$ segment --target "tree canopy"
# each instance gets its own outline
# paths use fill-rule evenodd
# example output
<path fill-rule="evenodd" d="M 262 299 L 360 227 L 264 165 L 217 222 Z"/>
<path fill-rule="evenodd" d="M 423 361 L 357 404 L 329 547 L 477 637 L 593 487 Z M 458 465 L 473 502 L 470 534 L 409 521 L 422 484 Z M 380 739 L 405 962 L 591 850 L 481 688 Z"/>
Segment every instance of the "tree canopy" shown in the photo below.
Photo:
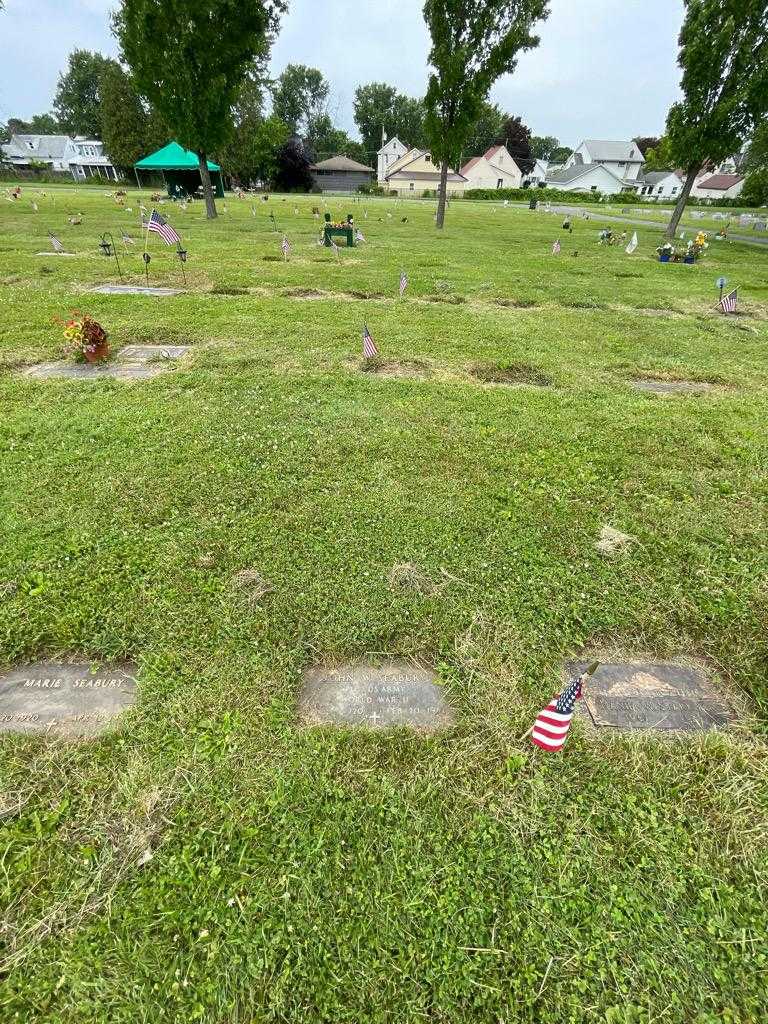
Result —
<path fill-rule="evenodd" d="M 553 136 L 530 136 L 529 141 L 531 154 L 535 159 L 550 160 L 552 154 L 559 146 L 559 140 Z"/>
<path fill-rule="evenodd" d="M 330 91 L 330 86 L 319 69 L 297 64 L 289 64 L 279 76 L 273 88 L 273 115 L 290 126 L 292 131 L 307 136 L 311 135 L 311 125 L 318 117 L 326 112 L 326 105 Z"/>
<path fill-rule="evenodd" d="M 62 131 L 69 134 L 100 138 L 102 133 L 101 87 L 102 79 L 108 68 L 115 66 L 115 62 L 98 53 L 76 48 L 69 56 L 67 70 L 60 74 L 53 105 L 57 121 Z"/>
<path fill-rule="evenodd" d="M 370 83 L 358 87 L 355 92 L 353 107 L 355 123 L 361 135 L 367 160 L 371 161 L 381 146 L 382 130 L 386 133 L 387 138 L 398 137 L 406 146 L 422 148 L 426 143 L 424 127 L 425 110 L 423 100 L 398 93 L 395 87 L 382 83 Z"/>
<path fill-rule="evenodd" d="M 216 217 L 216 210 L 206 157 L 226 142 L 233 128 L 232 111 L 250 67 L 264 52 L 267 41 L 286 5 L 284 0 L 253 0 L 245 4 L 237 0 L 124 0 L 115 20 L 115 29 L 126 61 L 131 68 L 139 90 L 159 112 L 174 137 L 184 146 L 197 153 L 209 217 Z"/>
<path fill-rule="evenodd" d="M 432 43 L 429 58 L 431 69 L 425 103 L 427 110 L 425 125 L 434 160 L 441 163 L 441 183 L 436 225 L 441 229 L 444 220 L 448 163 L 458 162 L 469 135 L 493 84 L 502 75 L 514 71 L 519 52 L 535 47 L 539 41 L 532 31 L 536 21 L 548 13 L 547 0 L 485 0 L 481 3 L 468 3 L 464 0 L 425 0 L 424 15 Z"/>
<path fill-rule="evenodd" d="M 673 237 L 697 174 L 707 161 L 717 164 L 740 150 L 768 109 L 768 7 L 764 0 L 685 0 L 685 19 L 680 33 L 678 62 L 683 72 L 681 84 L 683 96 L 669 111 L 666 128 L 670 154 L 676 165 L 687 169 L 687 178 L 667 230 L 668 237 Z"/>
<path fill-rule="evenodd" d="M 519 116 L 508 116 L 501 126 L 496 141 L 500 144 L 504 144 L 524 175 L 529 173 L 535 165 L 535 158 L 532 152 L 530 129 L 524 124 Z"/>
<path fill-rule="evenodd" d="M 471 128 L 463 149 L 462 157 L 460 162 L 463 163 L 471 157 L 481 155 L 496 142 L 502 125 L 505 119 L 505 115 L 496 104 L 487 101 L 483 101 L 477 118 Z"/>

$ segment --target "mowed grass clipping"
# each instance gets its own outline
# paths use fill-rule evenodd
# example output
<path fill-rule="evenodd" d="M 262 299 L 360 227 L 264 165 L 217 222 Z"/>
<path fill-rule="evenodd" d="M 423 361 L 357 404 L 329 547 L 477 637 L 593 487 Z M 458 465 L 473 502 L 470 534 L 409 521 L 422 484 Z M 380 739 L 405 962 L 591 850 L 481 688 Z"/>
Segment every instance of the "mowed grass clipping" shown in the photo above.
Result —
<path fill-rule="evenodd" d="M 454 201 L 443 234 L 434 232 L 434 203 L 329 199 L 334 220 L 352 212 L 368 242 L 335 257 L 317 244 L 316 196 L 228 202 L 218 222 L 163 205 L 189 251 L 189 292 L 174 298 L 90 295 L 89 287 L 118 278 L 96 247 L 102 231 L 132 233 L 138 252 L 120 251 L 129 280 L 143 281 L 137 192 L 129 191 L 130 215 L 100 192 L 46 187 L 0 207 L 0 658 L 3 667 L 55 655 L 139 663 L 139 702 L 116 730 L 88 744 L 4 734 L 0 740 L 3 825 L 0 1020 L 65 1024 L 318 1022 L 360 1024 L 563 1022 L 752 1024 L 768 1012 L 766 719 L 768 319 L 764 252 L 714 241 L 697 267 L 655 263 L 656 231 L 639 229 L 638 253 L 598 246 L 599 217 L 574 218 L 572 236 L 552 214 Z M 743 715 L 733 731 L 677 740 L 587 733 L 577 721 L 562 756 L 546 756 L 519 739 L 558 685 L 564 658 L 607 646 L 621 653 L 705 658 Z M 298 728 L 294 709 L 301 670 L 319 659 L 412 655 L 435 665 L 458 716 L 455 730 L 436 736 Z M 150 382 L 29 380 L 23 367 L 58 357 L 61 331 L 51 320 L 73 308 L 92 313 L 108 327 L 114 350 L 127 343 L 192 345 L 182 362 Z M 713 382 L 707 394 L 657 397 L 633 390 L 632 378 Z M 152 237 L 151 283 L 180 286 L 179 261 Z M 606 560 L 593 547 L 606 524 L 638 540 L 624 555 Z M 719 275 L 740 288 L 740 317 L 714 313 Z M 361 372 L 363 322 L 381 349 L 383 372 Z M 51 229 L 76 256 L 40 257 Z M 405 299 L 397 298 L 400 269 L 410 277 Z M 279 251 L 283 230 L 293 246 L 287 262 Z"/>

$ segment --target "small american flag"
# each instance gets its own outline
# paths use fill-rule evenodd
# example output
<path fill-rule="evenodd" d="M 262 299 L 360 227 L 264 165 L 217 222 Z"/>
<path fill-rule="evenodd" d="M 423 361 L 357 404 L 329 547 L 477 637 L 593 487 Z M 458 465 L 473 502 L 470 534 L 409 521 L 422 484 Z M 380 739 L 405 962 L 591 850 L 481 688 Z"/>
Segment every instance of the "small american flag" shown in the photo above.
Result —
<path fill-rule="evenodd" d="M 365 243 L 367 241 L 363 235 L 362 231 L 358 228 L 356 229 L 355 238 L 357 242 L 361 242 Z"/>
<path fill-rule="evenodd" d="M 573 716 L 575 703 L 582 695 L 582 675 L 570 681 L 566 686 L 539 714 L 532 729 L 531 740 L 533 744 L 546 751 L 557 752 L 564 746 Z"/>
<path fill-rule="evenodd" d="M 166 245 L 174 245 L 181 240 L 179 235 L 167 221 L 155 210 L 153 210 L 146 227 L 148 231 L 158 233 L 164 241 Z"/>
<path fill-rule="evenodd" d="M 367 325 L 364 325 L 362 336 L 362 340 L 363 354 L 364 358 L 369 359 L 373 358 L 379 354 L 379 351 L 368 329 Z"/>
<path fill-rule="evenodd" d="M 399 281 L 399 293 L 401 298 L 403 296 L 408 284 L 408 280 L 407 276 L 404 271 L 401 271 Z"/>
<path fill-rule="evenodd" d="M 124 230 L 122 233 L 122 240 L 125 245 L 135 245 L 134 240 Z"/>
<path fill-rule="evenodd" d="M 50 242 L 54 252 L 59 253 L 63 253 L 65 250 L 63 245 L 57 237 L 50 232 L 49 231 L 49 236 Z"/>
<path fill-rule="evenodd" d="M 338 245 L 334 242 L 333 238 L 330 238 L 330 245 L 336 257 L 340 259 L 340 249 Z"/>
<path fill-rule="evenodd" d="M 281 250 L 285 259 L 287 259 L 288 255 L 290 254 L 291 248 L 290 244 L 285 234 L 282 239 L 281 246 Z"/>
<path fill-rule="evenodd" d="M 560 254 L 561 250 L 561 245 L 559 240 L 556 240 L 552 247 L 552 254 Z"/>
<path fill-rule="evenodd" d="M 734 289 L 720 300 L 717 308 L 723 313 L 734 313 L 736 309 L 738 294 L 738 289 Z"/>

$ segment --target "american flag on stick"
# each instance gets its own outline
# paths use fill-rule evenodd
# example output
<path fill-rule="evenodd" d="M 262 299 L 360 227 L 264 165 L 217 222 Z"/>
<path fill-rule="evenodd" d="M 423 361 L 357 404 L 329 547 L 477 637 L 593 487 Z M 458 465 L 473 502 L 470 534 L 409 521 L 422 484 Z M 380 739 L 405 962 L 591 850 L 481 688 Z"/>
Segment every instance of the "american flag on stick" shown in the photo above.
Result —
<path fill-rule="evenodd" d="M 551 752 L 558 752 L 563 748 L 570 728 L 576 701 L 581 698 L 583 685 L 600 665 L 595 661 L 581 674 L 568 682 L 564 689 L 552 699 L 548 705 L 539 714 L 530 732 L 532 743 L 542 749 Z"/>
<path fill-rule="evenodd" d="M 54 234 L 49 231 L 48 233 L 51 245 L 55 253 L 63 253 L 65 249 L 63 245 L 60 241 Z"/>
<path fill-rule="evenodd" d="M 330 238 L 330 245 L 336 257 L 340 259 L 340 249 L 338 245 L 334 242 L 333 238 Z"/>
<path fill-rule="evenodd" d="M 355 239 L 356 241 L 365 243 L 366 240 L 361 230 L 356 228 Z"/>
<path fill-rule="evenodd" d="M 370 359 L 375 357 L 380 353 L 368 329 L 367 325 L 364 325 L 362 336 L 363 355 L 365 359 Z"/>
<path fill-rule="evenodd" d="M 738 289 L 734 289 L 721 299 L 716 307 L 723 313 L 734 313 L 736 310 L 738 294 Z"/>
<path fill-rule="evenodd" d="M 401 270 L 399 281 L 399 291 L 400 297 L 404 297 L 403 296 L 408 284 L 408 279 L 405 271 Z"/>
<path fill-rule="evenodd" d="M 134 240 L 124 231 L 122 231 L 122 240 L 125 246 L 131 245 L 135 244 Z"/>
<path fill-rule="evenodd" d="M 174 245 L 181 240 L 179 235 L 169 223 L 154 209 L 146 225 L 147 232 L 154 232 L 160 235 L 167 246 Z"/>
<path fill-rule="evenodd" d="M 559 240 L 556 240 L 552 247 L 552 254 L 560 254 L 561 250 L 561 245 Z"/>
<path fill-rule="evenodd" d="M 291 251 L 291 247 L 287 237 L 283 235 L 281 246 L 281 250 L 286 261 Z"/>

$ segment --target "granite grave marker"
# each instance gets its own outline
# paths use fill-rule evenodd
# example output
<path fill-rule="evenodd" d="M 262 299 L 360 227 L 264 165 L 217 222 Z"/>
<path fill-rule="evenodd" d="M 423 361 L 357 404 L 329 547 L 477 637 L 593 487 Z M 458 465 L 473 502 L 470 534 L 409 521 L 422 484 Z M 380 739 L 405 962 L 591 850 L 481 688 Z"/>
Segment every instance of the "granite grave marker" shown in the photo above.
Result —
<path fill-rule="evenodd" d="M 61 377 L 82 380 L 95 380 L 107 378 L 129 380 L 136 379 L 140 380 L 153 378 L 164 372 L 170 363 L 184 356 L 191 346 L 129 345 L 121 349 L 114 359 L 96 363 L 75 363 L 64 360 L 36 365 L 26 370 L 26 375 L 38 379 L 44 379 Z"/>
<path fill-rule="evenodd" d="M 42 662 L 13 669 L 0 675 L 0 732 L 36 733 L 69 736 L 92 736 L 102 731 L 123 711 L 134 703 L 136 687 L 135 665 L 118 666 L 104 665 L 95 670 L 87 663 Z"/>
<path fill-rule="evenodd" d="M 347 726 L 361 726 L 376 729 L 398 726 L 409 726 L 426 731 L 435 731 L 453 725 L 454 716 L 433 671 L 403 660 L 391 659 L 375 665 L 358 662 L 335 668 L 321 666 L 308 669 L 303 674 L 299 703 L 300 716 L 305 723 L 311 725 L 325 724 Z"/>

